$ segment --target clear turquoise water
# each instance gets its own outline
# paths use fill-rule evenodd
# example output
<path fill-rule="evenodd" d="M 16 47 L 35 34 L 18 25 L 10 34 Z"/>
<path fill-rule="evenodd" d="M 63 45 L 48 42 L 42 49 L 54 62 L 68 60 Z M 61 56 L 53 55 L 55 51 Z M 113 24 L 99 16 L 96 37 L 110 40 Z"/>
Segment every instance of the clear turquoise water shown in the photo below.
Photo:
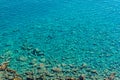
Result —
<path fill-rule="evenodd" d="M 28 52 L 21 50 L 21 46 L 24 44 L 28 46 L 32 46 L 36 48 L 38 48 L 43 52 L 44 52 L 46 59 L 48 59 L 52 62 L 52 66 L 57 66 L 55 65 L 63 63 L 68 64 L 81 65 L 82 63 L 86 63 L 94 69 L 99 70 L 97 71 L 101 72 L 106 69 L 110 71 L 117 72 L 117 74 L 120 74 L 120 39 L 120 1 L 118 0 L 0 0 L 0 55 L 2 56 L 6 56 L 6 59 L 0 59 L 0 63 L 11 57 L 10 62 L 10 66 L 14 69 L 18 70 L 18 68 L 23 67 L 21 68 L 29 67 L 28 65 L 32 58 L 36 58 L 38 61 L 41 57 L 30 55 L 29 52 Z M 20 62 L 16 59 L 20 56 L 25 56 L 27 57 L 29 56 L 32 57 L 25 62 Z M 5 54 L 8 50 L 10 54 Z M 57 64 L 53 62 L 56 60 Z"/>

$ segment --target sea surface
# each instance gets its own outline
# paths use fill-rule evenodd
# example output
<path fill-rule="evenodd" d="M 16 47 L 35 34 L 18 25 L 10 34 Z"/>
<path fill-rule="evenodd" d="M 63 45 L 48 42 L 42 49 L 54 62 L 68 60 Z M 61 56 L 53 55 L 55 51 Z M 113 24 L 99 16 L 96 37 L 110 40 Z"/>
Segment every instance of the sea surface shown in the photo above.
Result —
<path fill-rule="evenodd" d="M 103 80 L 103 78 L 109 76 L 112 72 L 116 73 L 115 80 L 120 80 L 120 0 L 0 0 L 0 58 L 0 64 L 7 61 L 9 62 L 9 68 L 16 70 L 20 74 L 24 74 L 27 70 L 32 70 L 34 66 L 41 64 L 46 68 L 42 71 L 47 70 L 49 73 L 56 74 L 56 68 L 62 70 L 62 72 L 67 69 L 71 70 L 75 68 L 79 69 L 79 66 L 82 65 L 97 71 L 97 76 L 102 77 L 98 79 L 88 79 L 89 77 L 86 78 L 86 80 Z M 69 76 L 76 77 L 80 74 L 84 74 L 86 75 L 91 74 L 87 71 L 80 69 L 82 70 L 75 70 L 78 71 L 77 75 L 73 73 L 69 72 L 63 73 L 62 77 L 63 76 Z M 54 80 L 58 80 L 53 77 L 52 78 Z M 94 72 L 92 73 L 94 77 Z"/>

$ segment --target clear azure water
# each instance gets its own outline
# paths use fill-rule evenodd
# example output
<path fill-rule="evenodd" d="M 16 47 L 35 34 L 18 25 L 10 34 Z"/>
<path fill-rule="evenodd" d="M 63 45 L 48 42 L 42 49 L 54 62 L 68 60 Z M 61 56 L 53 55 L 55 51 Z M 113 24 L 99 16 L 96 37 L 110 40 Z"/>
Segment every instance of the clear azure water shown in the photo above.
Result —
<path fill-rule="evenodd" d="M 0 56 L 5 55 L 7 60 L 7 58 L 11 57 L 10 62 L 10 67 L 18 71 L 20 67 L 28 67 L 28 65 L 30 61 L 29 60 L 23 63 L 23 62 L 18 63 L 17 58 L 20 56 L 30 56 L 27 51 L 22 51 L 21 48 L 22 45 L 26 45 L 41 49 L 39 50 L 43 52 L 44 52 L 46 59 L 48 59 L 53 62 L 50 65 L 55 66 L 62 63 L 69 64 L 80 65 L 83 63 L 85 63 L 94 69 L 95 69 L 102 73 L 104 70 L 108 69 L 108 71 L 115 72 L 116 72 L 118 76 L 120 73 L 120 18 L 120 1 L 118 0 L 0 0 Z M 10 54 L 6 56 L 5 51 L 10 51 Z M 40 57 L 34 57 L 39 61 Z M 0 59 L 0 60 L 1 63 L 6 60 Z M 54 60 L 58 61 L 55 64 Z"/>

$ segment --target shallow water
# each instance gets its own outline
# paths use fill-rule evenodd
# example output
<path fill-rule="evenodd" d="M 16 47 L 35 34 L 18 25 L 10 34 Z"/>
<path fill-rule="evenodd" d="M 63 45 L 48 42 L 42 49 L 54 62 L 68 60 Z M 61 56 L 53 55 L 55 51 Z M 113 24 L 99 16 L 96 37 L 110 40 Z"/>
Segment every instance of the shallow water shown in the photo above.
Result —
<path fill-rule="evenodd" d="M 55 67 L 61 64 L 71 64 L 75 66 L 78 66 L 84 63 L 85 63 L 93 69 L 95 69 L 102 75 L 104 74 L 104 70 L 108 70 L 108 74 L 112 72 L 116 72 L 117 74 L 117 79 L 115 80 L 120 79 L 119 73 L 120 74 L 120 38 L 120 2 L 117 0 L 1 0 L 0 3 L 0 54 L 1 56 L 5 56 L 3 60 L 1 57 L 0 61 L 1 63 L 5 61 L 10 61 L 9 67 L 16 70 L 20 73 L 25 72 L 25 68 L 31 69 L 31 65 L 30 64 L 32 61 L 36 64 L 45 63 L 45 59 L 46 60 L 50 61 L 50 64 L 46 63 L 46 64 L 52 66 L 50 67 Z M 33 53 L 22 48 L 27 47 L 38 48 L 41 52 L 45 54 L 44 58 L 42 60 L 41 56 L 32 54 Z M 86 74 L 84 71 L 82 73 Z M 21 59 L 22 56 L 22 61 Z"/>

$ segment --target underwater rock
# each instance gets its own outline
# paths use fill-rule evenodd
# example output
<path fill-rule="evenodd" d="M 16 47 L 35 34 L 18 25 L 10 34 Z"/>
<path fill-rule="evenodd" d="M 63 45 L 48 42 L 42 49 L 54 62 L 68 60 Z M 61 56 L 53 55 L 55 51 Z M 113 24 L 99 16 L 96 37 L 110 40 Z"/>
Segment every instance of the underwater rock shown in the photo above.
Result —
<path fill-rule="evenodd" d="M 62 63 L 61 66 L 64 67 L 67 65 L 64 63 Z"/>
<path fill-rule="evenodd" d="M 104 79 L 105 80 L 114 80 L 115 78 L 116 73 L 114 72 L 112 73 L 111 73 L 109 77 Z"/>
<path fill-rule="evenodd" d="M 42 63 L 45 63 L 46 59 L 44 58 L 40 59 L 41 64 Z"/>
<path fill-rule="evenodd" d="M 37 48 L 36 47 L 33 51 L 37 53 L 39 53 L 41 51 Z"/>
<path fill-rule="evenodd" d="M 33 75 L 33 73 L 31 72 L 27 72 L 26 75 L 26 80 L 34 80 Z"/>
<path fill-rule="evenodd" d="M 77 80 L 71 77 L 68 77 L 64 80 Z"/>
<path fill-rule="evenodd" d="M 16 74 L 16 71 L 8 68 L 7 69 L 6 71 L 10 73 Z"/>
<path fill-rule="evenodd" d="M 73 68 L 72 71 L 73 72 L 77 72 L 79 70 L 77 68 Z"/>
<path fill-rule="evenodd" d="M 97 70 L 91 70 L 91 73 L 98 74 Z"/>
<path fill-rule="evenodd" d="M 98 76 L 92 75 L 88 77 L 90 78 L 88 79 L 97 80 L 98 80 Z"/>
<path fill-rule="evenodd" d="M 23 56 L 19 56 L 21 57 L 17 58 L 18 61 L 22 61 L 23 62 L 27 61 L 27 57 Z"/>
<path fill-rule="evenodd" d="M 24 42 L 22 46 L 20 46 L 21 50 L 29 51 L 33 49 L 33 46 L 31 45 L 29 45 L 25 43 Z"/>
<path fill-rule="evenodd" d="M 35 67 L 37 66 L 37 59 L 33 58 L 29 64 L 29 65 L 33 65 L 31 66 Z"/>
<path fill-rule="evenodd" d="M 44 68 L 46 66 L 42 63 L 40 63 L 40 68 Z"/>
<path fill-rule="evenodd" d="M 50 77 L 54 77 L 55 75 L 51 73 L 47 73 L 46 76 Z"/>
<path fill-rule="evenodd" d="M 31 71 L 24 73 L 29 76 L 33 75 L 33 72 Z"/>
<path fill-rule="evenodd" d="M 91 68 L 86 68 L 86 71 L 89 72 L 91 71 Z"/>
<path fill-rule="evenodd" d="M 111 73 L 109 78 L 111 79 L 109 80 L 113 80 L 115 77 L 116 73 L 114 72 L 115 73 Z"/>
<path fill-rule="evenodd" d="M 10 80 L 14 80 L 14 76 L 10 75 L 9 76 L 5 76 L 6 79 Z"/>
<path fill-rule="evenodd" d="M 34 79 L 27 77 L 26 80 L 34 80 Z"/>
<path fill-rule="evenodd" d="M 86 62 L 85 64 L 84 62 L 81 66 L 81 68 L 86 68 L 87 66 Z"/>
<path fill-rule="evenodd" d="M 85 80 L 85 76 L 84 75 L 80 75 L 78 80 Z"/>
<path fill-rule="evenodd" d="M 44 53 L 42 52 L 37 48 L 35 48 L 34 50 L 33 48 L 32 54 L 36 56 L 44 56 Z"/>
<path fill-rule="evenodd" d="M 0 66 L 0 71 L 3 70 L 7 69 L 8 63 L 9 62 L 5 62 L 1 65 Z"/>
<path fill-rule="evenodd" d="M 13 80 L 24 80 L 20 77 L 16 76 Z"/>
<path fill-rule="evenodd" d="M 34 79 L 37 80 L 46 80 L 41 77 Z"/>
<path fill-rule="evenodd" d="M 73 68 L 74 68 L 74 65 L 73 64 L 69 64 L 70 67 Z"/>
<path fill-rule="evenodd" d="M 59 68 L 55 67 L 51 69 L 53 70 L 51 71 L 55 72 L 59 72 L 63 71 Z"/>

